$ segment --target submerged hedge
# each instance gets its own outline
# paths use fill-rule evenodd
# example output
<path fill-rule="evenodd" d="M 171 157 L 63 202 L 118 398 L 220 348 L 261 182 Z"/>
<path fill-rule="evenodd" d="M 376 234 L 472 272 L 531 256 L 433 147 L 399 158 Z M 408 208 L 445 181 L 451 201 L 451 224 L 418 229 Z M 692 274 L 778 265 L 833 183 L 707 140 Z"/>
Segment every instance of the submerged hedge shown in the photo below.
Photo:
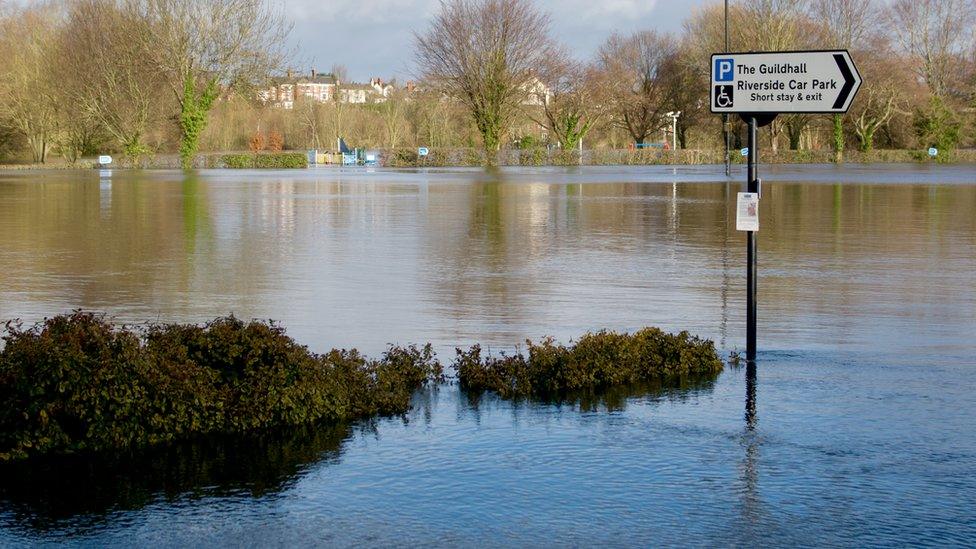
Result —
<path fill-rule="evenodd" d="M 713 342 L 684 333 L 669 334 L 655 328 L 647 328 L 632 334 L 624 334 L 606 331 L 585 335 L 569 347 L 557 344 L 550 337 L 537 345 L 527 340 L 528 358 L 521 352 L 508 356 L 482 356 L 482 348 L 476 345 L 467 351 L 458 349 L 455 365 L 462 389 L 475 392 L 494 391 L 504 398 L 532 397 L 539 398 L 556 398 L 573 392 L 603 389 L 615 386 L 666 381 L 680 382 L 683 378 L 716 375 L 724 368 Z"/>
<path fill-rule="evenodd" d="M 81 311 L 48 319 L 28 328 L 8 321 L 0 355 L 0 462 L 44 455 L 128 449 L 216 434 L 232 435 L 406 413 L 413 393 L 426 384 L 444 380 L 443 371 L 430 346 L 391 347 L 378 359 L 368 359 L 354 350 L 335 350 L 319 355 L 292 340 L 278 324 L 225 317 L 203 325 L 151 325 L 137 329 L 112 325 L 101 315 Z M 724 368 L 713 343 L 686 333 L 668 334 L 652 327 L 628 335 L 604 331 L 586 335 L 568 347 L 547 339 L 538 344 L 527 342 L 528 354 L 483 356 L 480 345 L 458 352 L 455 366 L 462 389 L 471 392 L 493 391 L 505 398 L 525 397 L 558 398 L 577 391 L 594 391 L 640 385 L 671 386 L 717 375 Z"/>
<path fill-rule="evenodd" d="M 205 325 L 153 325 L 141 330 L 113 326 L 100 315 L 78 312 L 52 318 L 26 329 L 8 321 L 0 358 L 0 462 L 40 455 L 129 448 L 214 433 L 237 433 L 282 426 L 342 421 L 379 415 L 397 415 L 408 411 L 412 392 L 427 383 L 442 378 L 442 369 L 429 347 L 391 347 L 379 360 L 370 360 L 353 350 L 335 350 L 319 356 L 286 335 L 275 323 L 247 322 L 231 317 L 217 319 Z"/>

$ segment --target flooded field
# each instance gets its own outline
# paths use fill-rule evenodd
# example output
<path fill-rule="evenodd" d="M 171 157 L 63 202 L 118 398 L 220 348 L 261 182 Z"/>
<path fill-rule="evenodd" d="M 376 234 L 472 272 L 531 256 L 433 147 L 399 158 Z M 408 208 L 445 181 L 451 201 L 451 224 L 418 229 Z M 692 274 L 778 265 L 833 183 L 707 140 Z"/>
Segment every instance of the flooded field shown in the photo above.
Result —
<path fill-rule="evenodd" d="M 598 406 L 471 400 L 451 383 L 417 395 L 408 418 L 234 439 L 196 441 L 128 456 L 0 468 L 0 545 L 70 542 L 89 545 L 694 545 L 899 544 L 974 545 L 976 534 L 976 168 L 914 166 L 765 166 L 759 242 L 759 357 L 755 378 L 744 368 L 728 368 L 717 380 L 671 389 L 635 391 Z M 106 311 L 118 322 L 203 321 L 225 314 L 279 320 L 295 338 L 317 351 L 352 346 L 375 356 L 389 343 L 432 343 L 444 362 L 452 361 L 455 347 L 479 343 L 499 352 L 550 334 L 564 341 L 591 329 L 631 330 L 647 325 L 708 336 L 727 354 L 745 342 L 745 237 L 735 231 L 733 202 L 745 175 L 728 182 L 718 167 L 385 171 L 316 169 L 296 172 L 0 172 L 0 319 L 34 320 L 76 308 Z"/>

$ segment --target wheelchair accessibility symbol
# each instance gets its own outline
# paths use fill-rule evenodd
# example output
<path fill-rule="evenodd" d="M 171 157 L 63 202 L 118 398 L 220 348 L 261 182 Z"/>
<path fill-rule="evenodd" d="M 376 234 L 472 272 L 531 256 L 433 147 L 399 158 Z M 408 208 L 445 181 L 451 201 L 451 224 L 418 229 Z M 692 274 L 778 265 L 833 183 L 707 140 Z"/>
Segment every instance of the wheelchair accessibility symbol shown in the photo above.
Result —
<path fill-rule="evenodd" d="M 734 91 L 733 85 L 715 85 L 714 101 L 716 108 L 728 108 L 733 107 L 734 103 L 733 97 Z"/>

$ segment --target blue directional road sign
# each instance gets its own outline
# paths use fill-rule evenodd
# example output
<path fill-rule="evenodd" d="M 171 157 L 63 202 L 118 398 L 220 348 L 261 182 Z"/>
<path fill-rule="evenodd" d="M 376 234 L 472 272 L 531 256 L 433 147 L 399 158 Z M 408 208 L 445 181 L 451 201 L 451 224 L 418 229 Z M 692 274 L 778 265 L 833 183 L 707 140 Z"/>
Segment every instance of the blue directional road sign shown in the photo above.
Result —
<path fill-rule="evenodd" d="M 791 113 L 846 113 L 863 82 L 849 53 L 845 50 L 830 51 L 715 54 L 712 56 L 711 109 L 713 113 L 767 114 Z"/>

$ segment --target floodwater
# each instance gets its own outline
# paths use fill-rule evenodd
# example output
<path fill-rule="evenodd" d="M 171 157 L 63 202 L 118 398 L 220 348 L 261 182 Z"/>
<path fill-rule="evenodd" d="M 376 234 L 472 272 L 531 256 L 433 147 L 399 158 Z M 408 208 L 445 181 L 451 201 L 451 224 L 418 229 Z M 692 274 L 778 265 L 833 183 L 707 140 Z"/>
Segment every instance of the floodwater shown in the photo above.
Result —
<path fill-rule="evenodd" d="M 474 401 L 450 383 L 418 394 L 406 418 L 188 443 L 125 456 L 0 468 L 0 546 L 63 543 L 104 546 L 431 545 L 465 546 L 660 545 L 975 545 L 976 524 L 976 166 L 763 167 L 759 261 L 759 359 L 755 370 L 728 367 L 718 378 L 670 388 L 630 390 L 599 404 L 508 402 L 489 396 Z M 616 168 L 405 171 L 316 169 L 296 172 L 0 172 L 0 318 L 31 321 L 76 308 L 106 311 L 118 322 L 203 321 L 224 314 L 279 320 L 295 338 L 317 351 L 353 346 L 375 356 L 389 343 L 431 342 L 448 364 L 456 347 L 478 342 L 500 352 L 548 334 L 564 340 L 592 329 L 632 330 L 649 324 L 713 338 L 725 354 L 745 346 L 745 237 L 734 230 L 734 200 L 744 174 L 728 183 L 718 166 Z"/>

